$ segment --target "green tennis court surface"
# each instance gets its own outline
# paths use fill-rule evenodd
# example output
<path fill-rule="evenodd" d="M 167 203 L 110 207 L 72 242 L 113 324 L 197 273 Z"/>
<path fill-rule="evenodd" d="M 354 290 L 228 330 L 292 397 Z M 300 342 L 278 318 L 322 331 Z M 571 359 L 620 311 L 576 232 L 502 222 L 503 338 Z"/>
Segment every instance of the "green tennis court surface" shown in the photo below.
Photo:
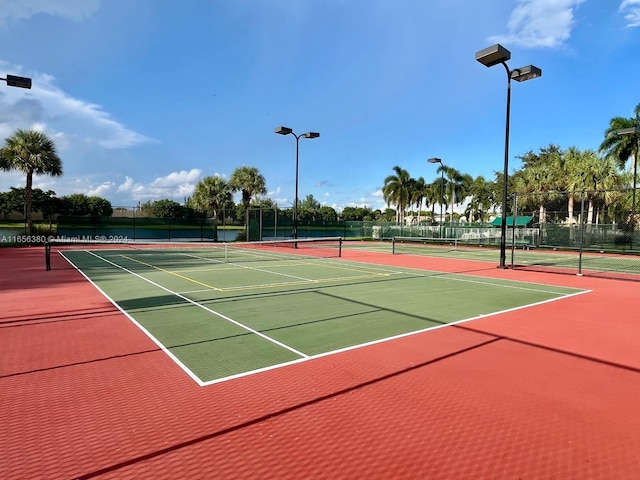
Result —
<path fill-rule="evenodd" d="M 585 292 L 576 289 L 352 262 L 330 255 L 326 259 L 303 255 L 291 249 L 261 249 L 222 254 L 220 248 L 121 248 L 89 250 L 85 247 L 58 252 L 89 279 L 160 346 L 199 384 L 204 385 L 352 348 L 364 347 L 368 344 L 530 305 L 560 299 Z"/>

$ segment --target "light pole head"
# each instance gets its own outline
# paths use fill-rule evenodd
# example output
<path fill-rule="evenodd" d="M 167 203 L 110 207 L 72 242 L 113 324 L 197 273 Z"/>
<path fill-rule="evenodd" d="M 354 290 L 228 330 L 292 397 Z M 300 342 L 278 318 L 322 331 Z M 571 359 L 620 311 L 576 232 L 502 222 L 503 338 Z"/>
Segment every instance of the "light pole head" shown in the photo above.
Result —
<path fill-rule="evenodd" d="M 499 44 L 494 45 L 486 48 L 477 52 L 475 56 L 476 60 L 481 63 L 487 67 L 491 67 L 500 63 L 504 63 L 510 59 L 511 55 L 510 51 L 505 48 Z"/>
<path fill-rule="evenodd" d="M 542 73 L 541 69 L 537 67 L 532 65 L 527 66 L 515 69 L 510 72 L 511 79 L 521 82 L 540 77 Z"/>
<path fill-rule="evenodd" d="M 302 134 L 301 137 L 311 139 L 318 138 L 320 135 L 320 133 L 316 132 L 309 132 Z"/>
<path fill-rule="evenodd" d="M 437 158 L 433 157 L 435 158 L 430 158 L 427 160 L 428 162 L 433 164 L 438 163 L 442 164 L 442 160 L 439 158 Z"/>
<path fill-rule="evenodd" d="M 290 128 L 284 126 L 280 126 L 276 128 L 275 128 L 274 132 L 277 134 L 286 135 L 294 133 L 292 132 L 294 131 Z"/>
<path fill-rule="evenodd" d="M 636 127 L 628 127 L 630 128 L 625 128 L 616 130 L 615 132 L 618 136 L 633 135 L 640 134 L 640 128 Z"/>
<path fill-rule="evenodd" d="M 31 89 L 32 83 L 32 79 L 27 77 L 16 76 L 7 74 L 6 78 L 0 78 L 0 80 L 5 80 L 8 86 Z"/>

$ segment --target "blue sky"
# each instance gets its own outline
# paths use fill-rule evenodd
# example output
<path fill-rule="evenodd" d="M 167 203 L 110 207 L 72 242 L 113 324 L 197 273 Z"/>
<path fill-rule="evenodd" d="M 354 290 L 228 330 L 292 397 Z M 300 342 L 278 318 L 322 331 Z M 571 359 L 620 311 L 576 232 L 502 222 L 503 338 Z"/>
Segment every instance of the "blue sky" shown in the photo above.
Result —
<path fill-rule="evenodd" d="M 542 78 L 512 85 L 510 169 L 518 167 L 517 155 L 551 144 L 597 149 L 612 116 L 631 116 L 640 99 L 640 0 L 181 0 L 0 0 L 0 73 L 33 77 L 32 90 L 11 88 L 0 82 L 0 139 L 4 140 L 18 128 L 40 129 L 54 139 L 64 164 L 63 178 L 37 177 L 34 186 L 60 194 L 81 193 L 106 197 L 116 207 L 169 197 L 182 203 L 202 177 L 216 174 L 226 178 L 241 165 L 256 166 L 266 178 L 269 195 L 281 208 L 292 205 L 295 193 L 295 138 L 273 134 L 274 127 L 285 124 L 296 132 L 319 131 L 320 139 L 300 140 L 299 197 L 311 194 L 320 202 L 340 210 L 346 206 L 386 207 L 380 189 L 395 164 L 431 182 L 438 177 L 435 166 L 425 160 L 435 156 L 464 173 L 491 179 L 503 168 L 506 89 L 506 74 L 501 65 L 488 69 L 474 60 L 476 51 L 499 42 L 511 51 L 510 69 L 534 63 L 543 70 Z M 25 184 L 22 174 L 0 172 L 0 191 Z"/>

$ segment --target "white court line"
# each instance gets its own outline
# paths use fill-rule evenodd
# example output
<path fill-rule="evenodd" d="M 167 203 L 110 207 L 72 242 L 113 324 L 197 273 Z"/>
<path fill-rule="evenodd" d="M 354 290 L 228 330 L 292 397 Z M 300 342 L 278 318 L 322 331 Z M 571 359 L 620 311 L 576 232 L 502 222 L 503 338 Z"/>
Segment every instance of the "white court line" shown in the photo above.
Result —
<path fill-rule="evenodd" d="M 550 286 L 541 283 L 531 282 L 520 280 L 494 278 L 492 282 L 480 280 L 487 277 L 472 275 L 462 273 L 433 271 L 410 267 L 403 267 L 399 273 L 421 277 L 432 278 L 436 276 L 443 279 L 461 282 L 475 283 L 485 285 L 510 288 L 543 293 L 548 293 L 556 295 L 566 295 L 562 292 L 558 292 L 544 289 L 522 286 L 517 284 L 527 285 Z M 570 287 L 550 285 L 561 289 L 576 290 L 584 291 L 576 287 Z M 349 263 L 362 264 L 356 261 L 348 261 Z M 381 264 L 379 271 L 386 271 Z M 501 280 L 506 283 L 493 282 L 496 280 Z M 397 273 L 393 269 L 392 273 Z M 430 272 L 429 274 L 423 272 Z"/>
<path fill-rule="evenodd" d="M 283 276 L 309 282 L 313 282 L 315 280 L 283 273 L 270 271 L 270 270 L 253 267 L 248 266 L 232 262 L 228 262 L 228 264 L 251 270 L 258 271 L 271 274 Z M 210 259 L 205 257 L 201 257 L 196 255 L 183 253 L 185 256 L 198 259 L 210 261 L 217 263 L 224 263 L 214 259 Z"/>
<path fill-rule="evenodd" d="M 255 334 L 268 341 L 294 353 L 303 358 L 308 358 L 309 356 L 285 344 L 262 333 L 229 317 L 192 300 L 187 297 L 169 289 L 153 281 L 142 276 L 92 252 L 87 250 L 86 252 L 95 257 L 151 284 L 163 290 L 172 295 L 176 296 L 189 303 L 200 308 L 233 324 L 250 332 Z"/>
<path fill-rule="evenodd" d="M 117 309 L 124 315 L 146 335 L 150 339 L 170 358 L 193 380 L 200 386 L 204 386 L 205 385 L 202 380 L 185 365 L 170 351 L 159 341 L 143 326 L 132 317 L 127 311 L 122 308 L 104 291 L 66 256 L 61 250 L 57 252 L 71 265 L 92 285 Z M 70 252 L 82 252 L 82 250 L 74 250 Z"/>
<path fill-rule="evenodd" d="M 546 292 L 552 294 L 561 296 L 550 299 L 485 314 L 481 314 L 460 320 L 400 334 L 314 355 L 306 355 L 282 344 L 283 347 L 294 351 L 302 357 L 294 360 L 207 381 L 203 381 L 196 375 L 129 314 L 124 310 L 77 267 L 62 253 L 62 252 L 58 252 L 120 311 L 136 325 L 188 374 L 199 386 L 207 386 L 291 365 L 373 345 L 415 335 L 429 331 L 453 326 L 472 321 L 556 301 L 591 292 L 591 290 L 581 290 L 574 293 L 564 294 L 557 292 Z M 185 297 L 110 261 L 99 256 L 90 251 L 85 251 L 108 263 L 148 282 L 164 290 L 229 321 L 249 330 L 251 329 Z M 510 287 L 512 286 L 497 283 L 483 282 L 489 285 L 501 287 Z M 259 335 L 275 342 L 280 343 L 260 333 L 255 332 Z M 417 270 L 404 266 L 402 270 Z M 526 283 L 521 281 L 505 280 L 509 282 Z M 427 275 L 420 275 L 416 272 L 416 276 L 430 277 Z M 472 281 L 457 278 L 456 281 Z M 534 291 L 544 292 L 544 290 L 532 289 Z M 348 262 L 353 263 L 360 265 L 360 262 Z M 464 276 L 464 274 L 452 274 L 455 275 Z M 380 271 L 387 270 L 380 267 Z M 524 289 L 524 287 L 513 287 Z"/>
<path fill-rule="evenodd" d="M 486 314 L 480 314 L 476 316 L 448 323 L 438 325 L 372 341 L 318 354 L 304 358 L 291 361 L 241 373 L 208 381 L 202 382 L 202 386 L 207 386 L 254 374 L 320 358 L 362 348 L 419 334 L 429 331 L 453 326 L 468 322 L 485 318 L 540 305 L 583 294 L 590 293 L 592 290 L 585 290 L 559 297 L 554 298 L 490 313 Z M 493 335 L 489 333 L 486 335 Z"/>

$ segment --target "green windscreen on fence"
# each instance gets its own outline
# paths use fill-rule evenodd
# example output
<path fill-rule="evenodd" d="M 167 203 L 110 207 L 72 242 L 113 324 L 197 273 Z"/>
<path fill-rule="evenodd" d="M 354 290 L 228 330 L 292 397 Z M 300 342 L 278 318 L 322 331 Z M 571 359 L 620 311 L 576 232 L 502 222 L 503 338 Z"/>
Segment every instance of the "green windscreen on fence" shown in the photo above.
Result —
<path fill-rule="evenodd" d="M 126 240 L 150 239 L 163 240 L 179 239 L 188 240 L 217 240 L 217 229 L 213 219 L 155 218 L 128 218 L 85 216 L 61 216 L 58 218 L 57 231 L 58 237 L 71 237 L 90 238 L 107 237 L 102 239 L 119 241 Z"/>

